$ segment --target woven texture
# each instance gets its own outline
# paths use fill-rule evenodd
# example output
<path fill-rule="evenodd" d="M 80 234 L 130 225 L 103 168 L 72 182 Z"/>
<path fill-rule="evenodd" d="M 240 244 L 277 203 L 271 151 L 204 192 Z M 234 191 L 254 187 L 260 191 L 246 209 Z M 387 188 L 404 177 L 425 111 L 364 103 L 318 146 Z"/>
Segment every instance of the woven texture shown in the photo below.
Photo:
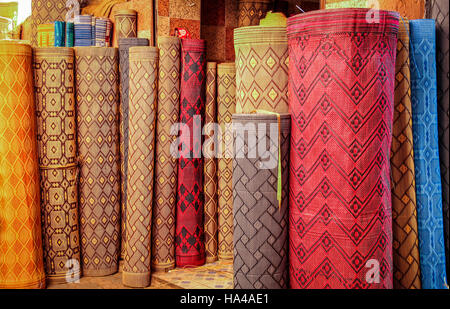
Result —
<path fill-rule="evenodd" d="M 206 57 L 205 53 L 206 45 L 205 40 L 191 39 L 182 39 L 181 61 L 180 112 L 180 122 L 189 128 L 190 132 L 189 136 L 181 134 L 179 138 L 180 144 L 185 146 L 186 151 L 181 150 L 180 157 L 178 161 L 178 190 L 176 218 L 176 267 L 187 267 L 205 264 L 204 230 L 203 221 L 204 204 L 203 183 L 203 161 L 201 157 L 202 146 L 201 141 L 201 135 L 197 133 L 201 128 L 201 121 L 203 117 L 205 100 L 206 64 Z M 194 121 L 195 115 L 198 121 Z M 193 134 L 197 134 L 196 139 Z"/>
<path fill-rule="evenodd" d="M 129 109 L 130 115 L 129 158 L 128 162 L 129 172 L 127 180 L 128 186 L 126 228 L 126 245 L 122 280 L 125 285 L 135 287 L 145 287 L 150 285 L 151 257 L 151 233 L 153 190 L 155 135 L 157 94 L 158 51 L 157 47 L 132 47 L 129 51 L 129 65 L 130 83 L 129 88 L 130 100 Z"/>
<path fill-rule="evenodd" d="M 392 288 L 392 238 L 390 174 L 389 161 L 393 118 L 395 62 L 399 16 L 394 12 L 380 11 L 380 23 L 368 23 L 365 18 L 368 9 L 338 9 L 310 12 L 288 18 L 288 30 L 290 65 L 290 111 L 292 115 L 290 169 L 290 283 L 292 288 Z"/>
<path fill-rule="evenodd" d="M 438 134 L 437 96 L 436 77 L 435 20 L 411 20 L 410 25 L 410 31 L 411 83 L 411 88 L 413 124 L 413 138 L 418 221 L 419 235 L 420 264 L 422 288 L 427 289 L 440 289 L 445 288 L 446 280 L 444 234 L 442 204 L 442 195 L 439 160 Z"/>
<path fill-rule="evenodd" d="M 52 22 L 58 20 L 65 20 L 65 16 L 67 11 L 66 4 L 66 0 L 40 0 L 38 1 L 31 1 L 32 16 L 31 18 L 32 22 L 31 27 L 32 34 L 31 38 L 33 46 L 38 46 L 37 36 L 38 30 L 37 32 L 38 25 Z"/>
<path fill-rule="evenodd" d="M 268 11 L 271 0 L 239 0 L 239 10 L 238 27 L 255 26 L 259 25 L 260 20 L 265 16 L 267 11 Z"/>
<path fill-rule="evenodd" d="M 233 195 L 232 186 L 233 164 L 233 139 L 231 134 L 227 134 L 226 126 L 231 123 L 232 116 L 236 111 L 236 75 L 235 62 L 231 63 L 222 63 L 217 66 L 217 121 L 221 127 L 222 137 L 222 155 L 218 160 L 218 168 L 217 172 L 218 186 L 218 255 L 219 259 L 233 259 Z"/>
<path fill-rule="evenodd" d="M 66 25 L 65 27 L 65 22 L 59 21 L 55 21 L 54 24 L 54 46 L 57 47 L 64 47 L 65 45 L 65 31 Z"/>
<path fill-rule="evenodd" d="M 0 220 L 1 224 L 0 235 L 0 288 L 45 288 L 45 279 L 43 259 L 39 199 L 39 174 L 37 158 L 35 111 L 33 93 L 32 50 L 30 46 L 12 41 L 1 41 L 0 46 L 0 108 Z"/>
<path fill-rule="evenodd" d="M 437 75 L 438 118 L 439 130 L 439 148 L 443 204 L 445 243 L 446 251 L 447 283 L 450 276 L 450 262 L 449 239 L 449 199 L 450 179 L 449 148 L 449 119 L 450 115 L 449 106 L 449 38 L 449 5 L 448 1 L 440 0 L 427 0 L 427 18 L 432 18 L 436 20 L 436 31 Z"/>
<path fill-rule="evenodd" d="M 261 109 L 283 113 L 288 112 L 288 64 L 289 60 L 286 33 L 286 28 L 278 27 L 266 27 L 255 26 L 251 27 L 238 28 L 234 30 L 234 41 L 236 56 L 236 113 L 250 113 L 257 109 Z"/>
<path fill-rule="evenodd" d="M 255 129 L 264 124 L 263 136 L 257 135 L 259 141 L 266 139 L 267 150 L 274 150 L 267 145 L 280 145 L 281 154 L 282 184 L 282 190 L 281 207 L 277 199 L 278 165 L 270 169 L 264 169 L 260 167 L 261 157 L 251 158 L 249 154 L 257 149 L 257 142 L 253 145 L 241 134 L 235 134 L 235 144 L 244 145 L 244 156 L 233 159 L 233 203 L 234 225 L 234 289 L 276 289 L 288 287 L 288 234 L 289 172 L 290 116 L 286 114 L 280 114 L 280 124 L 276 115 L 252 115 L 234 114 L 233 119 L 233 124 L 254 125 L 253 130 L 248 129 L 248 134 L 257 134 Z M 278 147 L 273 151 L 268 151 L 269 160 L 278 161 Z M 271 134 L 270 130 L 273 125 L 281 128 L 281 134 Z"/>
<path fill-rule="evenodd" d="M 104 276 L 117 272 L 120 237 L 120 206 L 118 113 L 119 98 L 118 75 L 118 54 L 116 48 L 76 47 L 75 52 L 76 84 L 77 94 L 76 98 L 79 157 L 80 164 L 79 201 L 81 236 L 82 270 L 84 276 Z"/>
<path fill-rule="evenodd" d="M 215 156 L 214 141 L 214 134 L 212 126 L 211 128 L 206 128 L 205 141 L 203 148 L 208 150 L 213 156 L 204 158 L 204 221 L 205 241 L 206 263 L 210 263 L 216 261 L 218 258 L 218 244 L 217 235 L 218 231 L 217 212 L 217 205 L 218 201 L 217 196 L 217 160 Z M 206 91 L 205 114 L 205 125 L 216 123 L 217 117 L 217 62 L 207 62 L 206 79 Z M 206 142 L 211 139 L 212 139 L 210 145 Z"/>
<path fill-rule="evenodd" d="M 117 34 L 118 39 L 123 38 L 130 38 L 137 37 L 137 12 L 133 10 L 121 10 L 116 13 L 115 18 L 115 27 Z"/>
<path fill-rule="evenodd" d="M 155 199 L 153 203 L 152 244 L 152 268 L 156 270 L 162 270 L 166 271 L 175 268 L 175 221 L 177 186 L 177 161 L 172 155 L 170 149 L 172 144 L 176 137 L 170 134 L 172 125 L 178 122 L 179 116 L 180 81 L 180 60 L 181 44 L 180 39 L 173 37 L 160 37 L 158 41 L 159 55 L 158 108 L 156 148 L 155 175 Z"/>
<path fill-rule="evenodd" d="M 37 26 L 37 46 L 40 47 L 50 47 L 54 46 L 55 42 L 54 25 L 52 24 L 42 24 Z"/>
<path fill-rule="evenodd" d="M 123 257 L 125 248 L 126 230 L 125 231 L 126 213 L 127 192 L 128 158 L 129 122 L 129 48 L 135 46 L 146 46 L 149 44 L 147 39 L 137 38 L 124 38 L 119 41 L 119 61 L 120 83 L 119 132 L 120 130 L 120 174 L 121 196 L 121 256 Z"/>
<path fill-rule="evenodd" d="M 44 260 L 47 277 L 50 282 L 65 283 L 69 266 L 75 263 L 81 266 L 80 255 L 80 242 L 77 188 L 78 174 L 77 159 L 74 72 L 74 54 L 72 49 L 52 47 L 48 48 L 35 48 L 34 53 L 34 77 L 37 125 L 37 134 L 41 190 L 41 205 L 44 247 Z M 81 271 L 77 266 L 71 274 L 78 279 Z"/>

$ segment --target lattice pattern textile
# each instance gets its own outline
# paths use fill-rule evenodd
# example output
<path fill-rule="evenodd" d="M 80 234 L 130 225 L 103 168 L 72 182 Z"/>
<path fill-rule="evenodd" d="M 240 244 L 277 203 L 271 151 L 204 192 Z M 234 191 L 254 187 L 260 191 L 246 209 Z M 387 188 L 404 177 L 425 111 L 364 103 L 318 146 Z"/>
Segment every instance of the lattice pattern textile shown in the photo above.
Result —
<path fill-rule="evenodd" d="M 392 288 L 392 241 L 391 198 L 389 158 L 393 117 L 395 62 L 399 16 L 397 12 L 379 11 L 380 23 L 371 23 L 365 19 L 368 9 L 336 9 L 304 13 L 288 19 L 288 30 L 290 65 L 290 111 L 292 115 L 290 169 L 290 235 L 290 283 L 292 288 Z"/>
<path fill-rule="evenodd" d="M 179 38 L 175 37 L 158 37 L 159 56 L 158 95 L 156 139 L 155 184 L 155 200 L 153 201 L 152 232 L 152 268 L 157 271 L 160 270 L 166 271 L 175 268 L 175 221 L 177 186 L 177 160 L 171 154 L 171 145 L 177 137 L 170 134 L 170 130 L 173 124 L 178 122 L 179 116 L 180 81 L 180 57 L 181 43 Z"/>
<path fill-rule="evenodd" d="M 31 38 L 33 46 L 38 46 L 37 36 L 38 30 L 38 25 L 52 22 L 58 20 L 65 20 L 65 16 L 67 11 L 66 4 L 66 0 L 40 0 L 38 1 L 31 1 L 32 16 L 31 19 L 32 22 L 31 27 Z"/>
<path fill-rule="evenodd" d="M 217 172 L 218 186 L 218 254 L 219 259 L 233 259 L 233 195 L 232 186 L 233 164 L 233 138 L 231 132 L 227 132 L 227 126 L 231 125 L 232 116 L 236 111 L 236 75 L 235 62 L 231 63 L 222 63 L 217 66 L 217 121 L 220 125 L 222 134 L 221 144 L 222 142 L 222 155 L 218 160 L 218 168 Z"/>
<path fill-rule="evenodd" d="M 121 256 L 123 257 L 125 249 L 126 229 L 125 231 L 126 213 L 127 191 L 128 159 L 129 122 L 129 48 L 133 46 L 148 46 L 149 44 L 148 40 L 143 38 L 123 38 L 119 40 L 119 61 L 120 83 L 119 132 L 120 130 L 120 174 L 121 196 Z"/>
<path fill-rule="evenodd" d="M 217 119 L 217 62 L 208 62 L 206 73 L 206 91 L 205 114 L 205 126 L 206 133 L 203 148 L 207 150 L 210 157 L 205 157 L 204 162 L 204 221 L 205 241 L 206 263 L 212 263 L 218 259 L 218 243 L 217 236 L 218 231 L 217 212 L 217 160 L 215 154 L 215 150 L 214 146 L 216 141 L 211 127 L 206 127 L 209 124 L 215 124 Z"/>
<path fill-rule="evenodd" d="M 422 289 L 445 289 L 446 281 L 444 234 L 442 204 L 442 191 L 439 162 L 437 105 L 435 31 L 435 20 L 410 20 L 410 31 L 411 85 L 413 128 L 413 138 L 417 203 L 418 226 L 419 230 L 419 246 Z"/>
<path fill-rule="evenodd" d="M 269 0 L 239 0 L 239 12 L 238 27 L 255 26 L 259 25 L 260 20 L 265 16 L 269 8 L 271 1 Z"/>
<path fill-rule="evenodd" d="M 118 68 L 118 53 L 116 48 L 92 47 L 75 47 L 76 84 L 77 94 L 76 98 L 78 138 L 78 148 L 80 167 L 79 197 L 81 237 L 82 271 L 84 276 L 104 276 L 117 272 L 120 238 L 120 216 L 119 147 L 118 109 L 119 105 Z"/>
<path fill-rule="evenodd" d="M 45 288 L 45 277 L 43 259 L 39 199 L 39 174 L 37 158 L 35 110 L 34 106 L 32 60 L 32 50 L 30 46 L 13 41 L 0 41 L 0 187 L 0 288 Z"/>
<path fill-rule="evenodd" d="M 129 72 L 130 76 L 129 93 L 130 130 L 129 143 L 129 158 L 128 162 L 129 172 L 127 180 L 128 184 L 126 230 L 126 245 L 122 278 L 124 285 L 135 287 L 146 287 L 150 285 L 151 258 L 151 232 L 153 192 L 155 129 L 157 95 L 158 49 L 154 47 L 131 47 L 129 51 Z"/>
<path fill-rule="evenodd" d="M 202 145 L 201 126 L 204 111 L 205 97 L 206 65 L 206 41 L 197 39 L 182 39 L 181 60 L 180 115 L 180 122 L 191 131 L 189 135 L 181 134 L 179 138 L 181 151 L 178 163 L 178 190 L 176 220 L 176 235 L 175 239 L 176 249 L 176 267 L 189 267 L 203 265 L 205 261 L 203 214 L 204 210 L 203 175 Z"/>
<path fill-rule="evenodd" d="M 44 247 L 44 260 L 47 277 L 50 282 L 61 283 L 66 283 L 66 277 L 69 273 L 69 268 L 74 268 L 67 279 L 80 278 L 80 244 L 77 185 L 78 177 L 76 134 L 74 60 L 74 53 L 72 48 L 34 48 L 34 77 L 37 123 L 37 134 L 41 190 L 41 206 Z"/>
<path fill-rule="evenodd" d="M 250 113 L 257 109 L 261 109 L 283 113 L 288 112 L 288 65 L 289 61 L 287 40 L 285 27 L 267 27 L 254 26 L 250 27 L 238 28 L 234 30 L 234 43 L 236 55 L 236 113 Z"/>
<path fill-rule="evenodd" d="M 117 37 L 118 39 L 123 38 L 130 38 L 137 37 L 137 13 L 135 10 L 126 9 L 120 10 L 116 12 L 115 19 L 115 26 Z"/>
<path fill-rule="evenodd" d="M 244 127 L 249 127 L 246 134 L 256 136 L 259 143 L 265 142 L 264 154 L 259 152 L 258 143 L 252 144 L 247 137 L 240 132 L 235 133 L 236 156 L 233 160 L 233 203 L 234 225 L 234 289 L 279 289 L 288 287 L 288 246 L 289 168 L 290 118 L 289 114 L 281 114 L 279 121 L 277 115 L 255 115 L 233 114 L 233 125 L 239 124 Z M 282 190 L 281 205 L 277 199 L 278 169 L 279 150 L 281 150 L 281 185 Z M 268 163 L 270 161 L 276 164 L 262 168 L 262 162 Z M 258 153 L 254 159 L 250 154 L 253 152 Z M 240 154 L 241 144 L 245 150 Z"/>
<path fill-rule="evenodd" d="M 449 118 L 450 114 L 449 107 L 449 92 L 449 2 L 444 0 L 429 0 L 426 2 L 427 8 L 427 18 L 434 18 L 436 22 L 437 83 L 438 113 L 438 121 L 440 165 L 442 189 L 442 198 L 444 218 L 444 230 L 446 254 L 447 282 L 449 281 L 450 275 L 449 225 L 450 221 L 449 216 L 449 203 L 450 199 L 449 194 L 450 184 L 449 139 Z"/>

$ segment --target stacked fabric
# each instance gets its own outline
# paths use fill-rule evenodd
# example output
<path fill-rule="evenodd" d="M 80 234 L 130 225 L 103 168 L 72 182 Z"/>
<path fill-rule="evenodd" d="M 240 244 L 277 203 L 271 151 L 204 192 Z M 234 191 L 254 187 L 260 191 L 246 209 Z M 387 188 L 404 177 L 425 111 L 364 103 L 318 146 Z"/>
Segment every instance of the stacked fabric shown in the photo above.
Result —
<path fill-rule="evenodd" d="M 65 45 L 65 35 L 66 27 L 65 22 L 61 21 L 55 21 L 54 24 L 54 46 L 57 47 L 64 47 Z"/>
<path fill-rule="evenodd" d="M 75 15 L 74 26 L 74 46 L 91 46 L 92 44 L 92 16 L 90 15 L 77 15 L 76 17 Z"/>
<path fill-rule="evenodd" d="M 95 21 L 95 46 L 102 47 L 106 47 L 106 38 L 107 26 L 108 20 L 105 18 L 96 18 Z"/>
<path fill-rule="evenodd" d="M 55 24 L 52 23 L 48 24 L 41 24 L 37 26 L 37 46 L 40 47 L 50 47 L 54 46 L 55 37 L 54 32 L 54 25 Z"/>
<path fill-rule="evenodd" d="M 74 23 L 72 22 L 66 22 L 65 37 L 65 46 L 68 47 L 73 47 L 74 45 Z"/>

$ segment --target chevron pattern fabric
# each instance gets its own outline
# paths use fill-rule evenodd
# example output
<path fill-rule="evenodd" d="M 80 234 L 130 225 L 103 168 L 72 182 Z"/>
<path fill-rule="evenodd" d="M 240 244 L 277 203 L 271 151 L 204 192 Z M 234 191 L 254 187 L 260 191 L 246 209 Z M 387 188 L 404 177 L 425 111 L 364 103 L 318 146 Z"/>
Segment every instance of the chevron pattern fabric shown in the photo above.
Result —
<path fill-rule="evenodd" d="M 248 27 L 238 28 L 234 30 L 234 42 L 236 57 L 236 113 L 250 113 L 257 109 L 261 109 L 280 113 L 284 113 L 288 112 L 288 79 L 289 61 L 287 40 L 285 27 L 252 26 Z"/>
<path fill-rule="evenodd" d="M 399 16 L 397 12 L 379 11 L 380 23 L 370 23 L 365 19 L 368 9 L 337 9 L 303 13 L 288 19 L 288 30 L 290 65 L 290 112 L 292 116 L 291 128 L 289 237 L 290 241 L 290 283 L 292 288 L 393 288 L 391 198 L 389 158 L 393 117 L 395 62 Z"/>
<path fill-rule="evenodd" d="M 268 11 L 271 1 L 269 0 L 239 0 L 239 12 L 238 27 L 254 26 L 258 26 L 261 19 L 265 17 L 267 11 Z"/>
<path fill-rule="evenodd" d="M 442 191 L 442 198 L 444 217 L 444 230 L 446 254 L 447 282 L 449 281 L 450 275 L 449 228 L 449 193 L 450 185 L 449 142 L 449 118 L 450 114 L 449 107 L 449 32 L 449 5 L 448 1 L 440 0 L 429 0 L 426 2 L 427 8 L 427 18 L 434 18 L 436 21 L 436 28 L 437 80 L 438 116 L 439 148 Z"/>
<path fill-rule="evenodd" d="M 181 60 L 180 113 L 180 123 L 184 124 L 191 130 L 188 139 L 185 134 L 179 137 L 181 146 L 185 146 L 186 151 L 181 150 L 178 162 L 178 190 L 176 218 L 176 236 L 175 241 L 176 249 L 176 267 L 189 267 L 203 265 L 205 261 L 204 232 L 203 218 L 204 208 L 203 177 L 203 161 L 201 157 L 202 146 L 201 139 L 201 134 L 195 132 L 201 131 L 201 121 L 195 122 L 193 117 L 203 118 L 205 101 L 206 71 L 206 41 L 197 39 L 182 39 Z M 198 134 L 195 141 L 193 134 Z"/>
<path fill-rule="evenodd" d="M 157 93 L 158 88 L 157 81 L 159 50 L 155 47 L 131 47 L 129 51 L 129 72 L 130 76 L 129 93 L 129 122 L 130 126 L 128 167 L 129 173 L 127 180 L 128 184 L 126 230 L 126 245 L 122 281 L 124 285 L 135 287 L 146 287 L 150 285 L 151 258 L 151 231 L 153 195 L 155 136 Z"/>
<path fill-rule="evenodd" d="M 126 229 L 125 231 L 126 213 L 127 192 L 128 158 L 129 121 L 129 48 L 135 46 L 148 46 L 149 44 L 148 40 L 143 38 L 123 38 L 119 40 L 119 57 L 120 91 L 119 123 L 120 139 L 120 174 L 121 196 L 121 256 L 124 256 L 125 249 Z"/>
<path fill-rule="evenodd" d="M 153 202 L 152 231 L 152 268 L 156 271 L 162 270 L 166 271 L 175 268 L 175 221 L 177 186 L 177 160 L 171 155 L 170 146 L 176 137 L 170 134 L 170 129 L 173 124 L 178 122 L 179 114 L 180 82 L 180 55 L 181 43 L 179 38 L 175 37 L 158 37 L 159 55 L 158 96 L 156 137 L 156 157 L 159 159 L 155 161 L 155 178 L 154 182 L 155 198 Z"/>
<path fill-rule="evenodd" d="M 218 232 L 217 205 L 218 201 L 217 190 L 217 161 L 216 156 L 204 159 L 204 221 L 205 241 L 206 263 L 210 263 L 215 262 L 218 258 Z M 217 62 L 207 62 L 206 79 L 205 118 L 205 126 L 209 123 L 216 123 L 217 117 Z M 203 148 L 211 152 L 211 154 L 215 154 L 214 143 L 207 145 L 207 140 L 213 138 L 213 133 L 207 129 L 205 129 L 208 134 L 205 135 L 205 141 Z"/>
<path fill-rule="evenodd" d="M 288 245 L 289 171 L 290 119 L 289 114 L 281 114 L 279 123 L 276 115 L 240 114 L 233 114 L 233 125 L 238 123 L 245 127 L 247 125 L 255 125 L 254 131 L 248 130 L 249 134 L 256 134 L 256 128 L 262 124 L 266 125 L 265 136 L 258 136 L 258 140 L 266 139 L 266 145 L 280 145 L 275 152 L 269 152 L 272 161 L 278 162 L 278 149 L 281 149 L 281 165 L 282 197 L 280 206 L 277 197 L 278 165 L 271 169 L 263 169 L 259 167 L 260 158 L 250 158 L 249 152 L 256 151 L 257 145 L 250 145 L 249 140 L 240 134 L 235 134 L 235 144 L 244 145 L 243 158 L 233 158 L 233 176 L 234 254 L 233 268 L 234 272 L 234 289 L 282 289 L 288 287 Z M 276 125 L 281 129 L 276 136 L 270 134 L 270 125 Z"/>
<path fill-rule="evenodd" d="M 31 42 L 33 46 L 38 46 L 37 36 L 38 30 L 38 25 L 47 23 L 51 23 L 57 20 L 65 20 L 65 16 L 67 11 L 66 4 L 66 0 L 38 0 L 34 1 L 31 1 L 32 16 L 31 17 Z"/>
<path fill-rule="evenodd" d="M 117 272 L 120 241 L 120 205 L 119 142 L 118 111 L 119 107 L 118 66 L 118 53 L 116 48 L 94 47 L 75 47 L 75 54 L 77 126 L 78 130 L 78 150 L 80 166 L 79 199 L 82 270 L 84 276 L 105 276 Z"/>
<path fill-rule="evenodd" d="M 32 48 L 28 45 L 17 42 L 18 41 L 0 41 L 0 188 L 0 288 L 45 288 L 45 278 L 42 246 L 39 197 L 39 173 L 37 157 L 36 130 L 35 113 L 33 91 Z"/>
<path fill-rule="evenodd" d="M 420 264 L 422 288 L 427 289 L 444 289 L 446 284 L 446 272 L 442 202 L 442 188 L 440 174 L 439 157 L 437 101 L 435 31 L 435 20 L 410 20 L 410 36 L 411 80 L 412 113 L 413 121 L 413 137 L 418 220 Z"/>
<path fill-rule="evenodd" d="M 236 75 L 235 62 L 230 63 L 222 63 L 217 66 L 217 120 L 220 125 L 222 133 L 222 156 L 218 160 L 218 168 L 217 172 L 218 186 L 218 259 L 233 259 L 233 194 L 232 187 L 233 165 L 233 141 L 232 134 L 227 134 L 226 129 L 227 124 L 231 124 L 232 116 L 236 111 Z"/>
<path fill-rule="evenodd" d="M 44 261 L 48 281 L 58 283 L 66 283 L 66 276 L 70 265 L 76 264 L 72 274 L 74 278 L 80 278 L 80 242 L 77 185 L 77 176 L 78 172 L 77 159 L 75 103 L 74 59 L 73 48 L 34 48 L 34 78 L 37 126 L 38 156 L 40 171 L 41 195 L 41 206 L 44 248 Z"/>

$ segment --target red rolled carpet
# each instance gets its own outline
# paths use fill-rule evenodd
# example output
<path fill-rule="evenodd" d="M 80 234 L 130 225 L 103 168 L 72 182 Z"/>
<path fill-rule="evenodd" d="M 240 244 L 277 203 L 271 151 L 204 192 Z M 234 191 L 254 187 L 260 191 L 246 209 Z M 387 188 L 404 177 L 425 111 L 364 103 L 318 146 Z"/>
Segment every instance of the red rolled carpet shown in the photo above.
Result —
<path fill-rule="evenodd" d="M 291 133 L 290 194 L 290 229 L 289 234 L 290 282 L 292 288 L 392 288 L 393 282 L 392 265 L 392 226 L 389 158 L 392 135 L 394 92 L 395 62 L 399 16 L 397 12 L 379 11 L 377 22 L 372 22 L 366 9 L 337 9 L 308 12 L 288 19 L 288 37 L 290 64 L 289 107 L 292 118 Z"/>
<path fill-rule="evenodd" d="M 179 134 L 180 157 L 178 163 L 178 192 L 176 216 L 176 224 L 175 251 L 177 267 L 189 267 L 203 265 L 205 261 L 204 230 L 203 221 L 204 204 L 203 189 L 203 170 L 201 128 L 201 121 L 203 116 L 205 103 L 206 59 L 206 41 L 197 39 L 183 39 L 182 44 L 182 51 L 181 56 L 182 60 L 180 94 L 180 122 L 188 127 L 190 134 Z"/>

